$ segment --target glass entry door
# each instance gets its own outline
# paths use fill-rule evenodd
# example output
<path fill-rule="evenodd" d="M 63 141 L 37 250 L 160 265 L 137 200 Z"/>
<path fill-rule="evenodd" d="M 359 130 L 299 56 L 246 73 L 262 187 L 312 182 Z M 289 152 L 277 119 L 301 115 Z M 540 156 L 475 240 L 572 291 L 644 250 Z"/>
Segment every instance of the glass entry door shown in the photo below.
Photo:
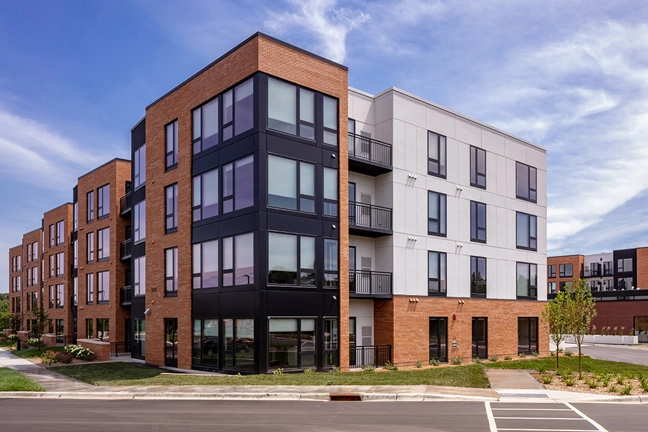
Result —
<path fill-rule="evenodd" d="M 472 320 L 472 357 L 475 358 L 475 357 L 483 359 L 487 358 L 487 318 L 483 317 L 473 317 Z"/>
<path fill-rule="evenodd" d="M 447 318 L 443 317 L 431 317 L 429 320 L 429 360 L 435 359 L 443 362 L 447 362 Z"/>
<path fill-rule="evenodd" d="M 177 345 L 178 329 L 177 319 L 173 318 L 174 319 L 165 319 L 165 366 L 177 367 L 177 355 L 178 349 Z"/>

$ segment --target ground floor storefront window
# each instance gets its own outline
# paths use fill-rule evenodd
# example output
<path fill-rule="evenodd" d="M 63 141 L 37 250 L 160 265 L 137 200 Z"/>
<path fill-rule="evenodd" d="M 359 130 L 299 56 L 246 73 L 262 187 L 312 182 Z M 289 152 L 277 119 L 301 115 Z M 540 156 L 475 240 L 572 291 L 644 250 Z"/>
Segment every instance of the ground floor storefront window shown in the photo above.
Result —
<path fill-rule="evenodd" d="M 518 317 L 518 353 L 531 354 L 538 351 L 538 317 Z"/>
<path fill-rule="evenodd" d="M 443 317 L 431 317 L 429 320 L 429 360 L 435 359 L 446 363 L 448 359 L 447 354 L 447 318 Z"/>
<path fill-rule="evenodd" d="M 280 368 L 297 369 L 315 367 L 316 348 L 315 331 L 315 319 L 297 318 L 274 318 L 269 320 L 269 370 L 275 370 Z"/>

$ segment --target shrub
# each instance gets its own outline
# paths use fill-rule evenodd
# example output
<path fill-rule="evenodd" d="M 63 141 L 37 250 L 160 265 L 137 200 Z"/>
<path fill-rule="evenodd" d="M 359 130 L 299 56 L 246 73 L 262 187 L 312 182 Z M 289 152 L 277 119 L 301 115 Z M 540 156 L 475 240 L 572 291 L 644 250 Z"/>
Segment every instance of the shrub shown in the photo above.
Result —
<path fill-rule="evenodd" d="M 605 375 L 601 377 L 601 381 L 603 385 L 603 386 L 607 387 L 609 385 L 611 378 L 612 377 L 608 374 L 605 374 Z"/>
<path fill-rule="evenodd" d="M 575 379 L 573 375 L 567 375 L 562 377 L 562 380 L 565 385 L 569 387 L 573 386 L 575 383 Z"/>
<path fill-rule="evenodd" d="M 492 355 L 494 356 L 489 357 L 489 361 L 492 362 L 497 362 L 499 360 L 498 356 Z"/>
<path fill-rule="evenodd" d="M 440 365 L 440 361 L 437 359 L 431 359 L 429 362 L 430 365 L 434 366 L 438 366 Z"/>
<path fill-rule="evenodd" d="M 543 373 L 546 371 L 546 365 L 544 364 L 539 364 L 537 368 L 538 373 L 542 374 Z"/>
<path fill-rule="evenodd" d="M 559 348 L 558 351 L 559 354 L 561 354 L 565 351 L 564 350 L 563 348 Z"/>
<path fill-rule="evenodd" d="M 519 358 L 526 358 L 526 354 L 524 352 L 520 352 L 518 355 Z"/>
<path fill-rule="evenodd" d="M 594 379 L 590 379 L 592 380 L 585 380 L 586 385 L 591 389 L 594 389 L 598 387 L 598 382 Z"/>
<path fill-rule="evenodd" d="M 556 375 L 562 377 L 567 376 L 571 376 L 572 374 L 572 370 L 568 368 L 560 368 L 556 371 Z"/>
<path fill-rule="evenodd" d="M 87 361 L 91 361 L 94 357 L 94 353 L 87 348 L 77 345 L 72 344 L 64 346 L 64 350 L 69 353 L 75 358 Z"/>
<path fill-rule="evenodd" d="M 625 381 L 625 379 L 624 375 L 620 374 L 619 374 L 616 379 L 617 384 L 622 385 L 624 385 Z"/>
<path fill-rule="evenodd" d="M 512 357 L 507 355 L 507 356 L 504 357 L 504 360 L 512 360 Z"/>
<path fill-rule="evenodd" d="M 482 360 L 480 358 L 476 357 L 472 359 L 475 364 L 481 364 L 479 365 L 483 364 Z"/>
<path fill-rule="evenodd" d="M 14 343 L 18 340 L 18 336 L 15 334 L 10 334 L 7 338 L 8 341 L 12 343 Z"/>
<path fill-rule="evenodd" d="M 280 376 L 278 375 L 283 375 L 284 369 L 282 368 L 278 368 L 274 370 L 273 371 L 273 375 Z"/>
<path fill-rule="evenodd" d="M 648 392 L 648 383 L 645 378 L 641 379 L 640 380 L 640 384 L 642 388 L 645 392 Z"/>
<path fill-rule="evenodd" d="M 624 395 L 630 395 L 632 391 L 633 387 L 631 383 L 629 383 L 621 389 L 621 394 Z"/>
<path fill-rule="evenodd" d="M 540 354 L 536 351 L 533 351 L 532 354 L 533 357 L 538 357 L 539 355 Z"/>
<path fill-rule="evenodd" d="M 552 356 L 552 357 L 556 355 L 556 352 L 554 351 L 550 351 L 550 356 Z"/>
<path fill-rule="evenodd" d="M 451 364 L 456 365 L 461 365 L 463 361 L 463 357 L 459 356 L 457 356 L 452 359 Z"/>
<path fill-rule="evenodd" d="M 366 364 L 362 366 L 363 371 L 368 372 L 374 372 L 375 370 L 374 366 L 369 364 Z"/>
<path fill-rule="evenodd" d="M 338 366 L 334 366 L 328 371 L 331 373 L 338 373 L 340 372 L 340 368 Z"/>
<path fill-rule="evenodd" d="M 313 368 L 308 368 L 304 370 L 304 374 L 313 374 L 315 373 L 315 369 Z"/>
<path fill-rule="evenodd" d="M 613 336 L 617 336 L 618 334 L 618 326 L 614 326 L 613 331 Z"/>
<path fill-rule="evenodd" d="M 390 360 L 385 363 L 385 369 L 390 370 L 394 370 L 395 368 Z"/>
<path fill-rule="evenodd" d="M 417 368 L 422 368 L 422 362 L 419 360 L 417 360 L 415 364 Z"/>
<path fill-rule="evenodd" d="M 573 352 L 571 351 L 565 351 L 565 356 L 569 357 L 573 355 Z"/>
<path fill-rule="evenodd" d="M 541 379 L 542 379 L 542 383 L 547 385 L 551 383 L 553 379 L 553 375 L 550 373 L 543 373 Z"/>
<path fill-rule="evenodd" d="M 616 385 L 611 385 L 608 390 L 611 393 L 615 393 L 617 390 Z"/>
<path fill-rule="evenodd" d="M 29 338 L 27 342 L 30 346 L 36 347 L 43 344 L 43 342 L 42 338 Z"/>
<path fill-rule="evenodd" d="M 56 363 L 68 364 L 72 362 L 73 358 L 72 354 L 65 352 L 57 352 L 48 350 L 41 355 L 42 360 L 44 364 L 49 365 Z"/>

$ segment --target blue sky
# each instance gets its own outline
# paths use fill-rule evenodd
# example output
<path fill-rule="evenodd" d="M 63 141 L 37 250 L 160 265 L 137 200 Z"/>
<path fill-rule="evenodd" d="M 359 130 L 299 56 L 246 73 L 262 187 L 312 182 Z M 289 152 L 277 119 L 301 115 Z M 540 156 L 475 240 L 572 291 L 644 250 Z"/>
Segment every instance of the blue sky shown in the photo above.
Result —
<path fill-rule="evenodd" d="M 648 3 L 631 0 L 576 0 L 354 1 L 316 0 L 311 1 L 193 0 L 186 2 L 157 0 L 123 1 L 3 1 L 0 25 L 0 194 L 3 203 L 0 221 L 0 293 L 8 291 L 8 249 L 20 243 L 23 233 L 39 227 L 43 212 L 70 200 L 77 177 L 113 157 L 129 157 L 130 128 L 143 116 L 145 106 L 258 30 L 349 66 L 349 85 L 373 94 L 395 86 L 546 147 L 548 151 L 548 245 L 550 254 L 591 253 L 648 244 L 648 76 Z"/>

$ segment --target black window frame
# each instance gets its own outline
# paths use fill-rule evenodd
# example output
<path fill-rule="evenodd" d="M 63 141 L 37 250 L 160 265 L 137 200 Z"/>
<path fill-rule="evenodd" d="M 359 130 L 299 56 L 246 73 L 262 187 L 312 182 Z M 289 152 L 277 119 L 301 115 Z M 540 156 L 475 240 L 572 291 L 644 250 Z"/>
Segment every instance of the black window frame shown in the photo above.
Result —
<path fill-rule="evenodd" d="M 110 216 L 110 185 L 109 183 L 102 186 L 97 189 L 97 220 L 101 220 Z"/>
<path fill-rule="evenodd" d="M 478 188 L 485 189 L 487 188 L 486 177 L 487 170 L 486 166 L 487 162 L 486 157 L 486 150 L 470 145 L 470 185 Z M 479 162 L 483 157 L 483 172 L 480 171 L 479 166 Z M 480 184 L 480 179 L 484 178 L 483 179 L 483 184 Z"/>
<path fill-rule="evenodd" d="M 292 233 L 269 231 L 268 234 L 268 271 L 267 280 L 268 286 L 291 286 L 309 288 L 316 288 L 318 279 L 317 264 L 317 237 L 310 235 L 305 235 Z M 272 234 L 283 236 L 295 237 L 296 242 L 295 257 L 296 264 L 295 279 L 295 283 L 279 280 L 279 274 L 273 281 L 272 274 L 270 267 L 270 255 L 272 251 L 271 242 L 270 238 Z M 305 237 L 313 241 L 313 249 L 314 257 L 313 268 L 302 267 L 302 241 Z M 310 277 L 313 283 L 303 283 L 304 277 Z"/>
<path fill-rule="evenodd" d="M 428 191 L 428 235 L 431 235 L 443 237 L 447 237 L 447 195 L 438 192 Z M 432 199 L 437 199 L 437 204 L 438 214 L 436 218 L 430 215 L 430 203 Z M 438 231 L 434 231 L 430 230 L 430 222 L 438 224 Z"/>
<path fill-rule="evenodd" d="M 557 291 L 557 283 L 554 281 L 549 281 L 547 285 L 547 291 L 549 294 L 558 292 Z"/>
<path fill-rule="evenodd" d="M 432 251 L 428 251 L 428 296 L 440 296 L 444 297 L 447 296 L 447 254 L 444 252 Z M 432 275 L 430 269 L 430 263 L 435 259 L 438 271 L 438 275 Z M 438 288 L 436 291 L 432 289 L 432 284 L 437 284 Z"/>
<path fill-rule="evenodd" d="M 516 295 L 517 299 L 537 299 L 538 295 L 538 277 L 537 264 L 524 262 L 516 262 Z M 520 295 L 520 283 L 519 270 L 521 266 L 526 266 L 527 270 L 528 278 L 527 277 L 528 284 L 525 289 L 526 291 L 526 295 Z M 532 269 L 535 269 L 535 284 L 532 283 Z"/>
<path fill-rule="evenodd" d="M 537 220 L 537 216 L 522 212 L 517 211 L 516 214 L 516 248 L 519 249 L 537 251 L 537 243 L 538 237 L 537 233 L 538 229 Z M 518 234 L 520 229 L 518 225 L 520 215 L 528 218 L 527 224 L 528 230 L 525 237 L 529 246 L 521 245 L 518 242 L 519 238 Z M 535 222 L 535 237 L 532 233 L 532 226 L 531 222 L 533 219 Z M 536 246 L 532 246 L 533 243 Z"/>
<path fill-rule="evenodd" d="M 316 339 L 318 334 L 318 320 L 314 317 L 268 317 L 268 371 L 272 371 L 281 368 L 285 368 L 289 370 L 298 370 L 316 366 L 319 353 L 317 347 Z M 296 325 L 295 338 L 290 340 L 295 340 L 296 346 L 296 351 L 292 351 L 287 349 L 283 351 L 272 351 L 273 339 L 271 329 L 271 322 L 273 319 L 294 320 Z M 279 353 L 284 352 L 289 354 L 295 352 L 297 363 L 296 368 L 289 365 L 278 363 L 272 363 L 272 357 L 275 352 Z M 308 339 L 304 340 L 303 334 L 304 332 L 302 324 L 303 320 L 312 320 L 314 325 L 313 330 L 313 339 Z M 304 364 L 304 358 L 311 358 L 311 361 Z M 283 344 L 280 343 L 276 346 L 283 348 Z M 312 347 L 312 349 L 303 349 L 306 347 Z"/>
<path fill-rule="evenodd" d="M 270 88 L 271 79 L 292 86 L 295 92 L 295 133 L 273 128 L 270 125 L 270 97 L 267 98 L 267 106 L 266 127 L 274 132 L 277 132 L 301 138 L 315 143 L 316 139 L 317 127 L 316 129 L 318 111 L 317 106 L 318 92 L 308 88 L 300 86 L 294 83 L 272 76 L 268 76 L 268 88 Z M 302 119 L 301 112 L 301 107 L 304 102 L 302 99 L 302 91 L 312 93 L 313 97 L 313 122 Z M 302 132 L 302 126 L 311 130 L 313 134 L 307 134 Z M 312 138 L 311 138 L 307 135 L 312 135 Z M 322 107 L 322 115 L 323 113 L 323 105 Z M 330 131 L 330 127 L 326 129 Z"/>
<path fill-rule="evenodd" d="M 484 203 L 474 201 L 470 201 L 470 205 L 471 209 L 470 213 L 471 217 L 470 225 L 470 237 L 471 241 L 476 242 L 483 243 L 487 243 L 487 205 Z M 480 214 L 483 210 L 483 220 L 484 222 L 483 226 L 480 226 L 479 219 Z M 479 237 L 483 232 L 483 239 Z"/>
<path fill-rule="evenodd" d="M 221 180 L 220 178 L 221 172 L 220 168 L 214 168 L 196 175 L 192 179 L 192 222 L 197 222 L 214 217 L 220 216 L 221 212 L 220 213 L 221 199 L 220 197 L 221 193 Z M 215 172 L 216 178 L 216 190 L 217 202 L 215 206 L 216 215 L 204 217 L 203 212 L 204 203 L 205 181 L 204 176 L 208 174 L 212 174 Z M 196 194 L 199 195 L 200 202 L 196 204 Z M 199 191 L 195 191 L 198 186 Z"/>
<path fill-rule="evenodd" d="M 55 226 L 54 224 L 50 224 L 49 227 L 49 247 L 51 248 L 55 246 L 56 245 L 55 240 L 56 242 L 55 230 Z"/>
<path fill-rule="evenodd" d="M 178 230 L 178 184 L 177 182 L 164 187 L 165 205 L 165 234 L 176 233 Z M 169 198 L 169 192 L 173 195 Z"/>
<path fill-rule="evenodd" d="M 448 317 L 429 317 L 428 334 L 429 350 L 429 360 L 437 360 L 441 362 L 448 362 Z M 435 336 L 438 341 L 435 345 L 433 342 L 432 325 L 433 320 L 437 322 L 436 329 L 437 330 Z M 443 323 L 443 331 L 441 328 L 440 323 Z M 442 349 L 444 345 L 446 349 Z"/>
<path fill-rule="evenodd" d="M 549 278 L 555 278 L 556 276 L 556 265 L 554 264 L 550 265 L 548 265 L 547 272 L 548 279 Z"/>
<path fill-rule="evenodd" d="M 96 261 L 101 262 L 106 261 L 110 259 L 110 227 L 106 227 L 97 230 L 97 234 Z M 104 239 L 104 234 L 107 230 L 107 239 L 108 240 Z M 107 249 L 108 253 L 104 256 L 104 249 Z"/>
<path fill-rule="evenodd" d="M 133 191 L 138 189 L 146 184 L 146 143 L 141 146 L 133 152 Z"/>
<path fill-rule="evenodd" d="M 539 328 L 538 330 L 539 321 L 538 317 L 518 317 L 518 353 L 523 353 L 529 355 L 539 352 L 538 349 L 538 338 Z M 527 327 L 528 331 L 526 335 L 529 341 L 528 346 L 524 347 L 524 350 L 520 350 L 521 346 L 520 341 L 520 329 L 521 331 L 520 322 L 523 321 L 527 321 Z M 535 330 L 535 334 L 533 334 L 533 328 L 532 323 L 534 323 Z M 535 345 L 533 344 L 535 341 Z"/>
<path fill-rule="evenodd" d="M 218 147 L 222 143 L 221 125 L 222 109 L 221 102 L 222 98 L 219 94 L 192 110 L 192 152 L 194 156 L 206 150 Z M 203 107 L 211 103 L 215 103 L 217 108 L 216 129 L 216 133 L 210 136 L 211 137 L 216 136 L 214 144 L 205 147 L 203 141 L 205 120 Z M 198 136 L 196 136 L 196 117 L 197 113 L 200 117 L 200 124 L 199 126 L 200 132 Z"/>
<path fill-rule="evenodd" d="M 98 271 L 96 274 L 96 296 L 97 304 L 108 304 L 110 296 L 110 271 L 106 270 L 107 271 Z M 108 287 L 104 286 L 104 275 L 108 276 L 107 277 L 107 283 Z"/>
<path fill-rule="evenodd" d="M 88 264 L 94 262 L 95 256 L 94 257 L 95 251 L 94 236 L 95 232 L 90 232 L 86 234 L 86 261 Z"/>
<path fill-rule="evenodd" d="M 482 298 L 487 297 L 487 258 L 478 256 L 470 256 L 470 293 L 471 297 Z M 484 273 L 481 280 L 478 279 L 480 275 L 479 269 L 481 262 L 483 265 Z M 480 292 L 482 285 L 483 287 L 483 293 Z"/>
<path fill-rule="evenodd" d="M 560 264 L 559 267 L 559 275 L 561 278 L 566 277 L 573 277 L 573 264 Z"/>
<path fill-rule="evenodd" d="M 94 273 L 87 273 L 86 276 L 86 304 L 88 305 L 92 305 L 94 304 L 95 282 L 95 277 Z"/>
<path fill-rule="evenodd" d="M 58 252 L 60 253 L 56 253 L 56 277 L 59 277 L 64 276 L 65 260 L 65 256 L 63 252 Z"/>
<path fill-rule="evenodd" d="M 338 239 L 328 238 L 324 238 L 323 255 L 323 275 L 324 273 L 323 287 L 326 289 L 330 288 L 337 289 L 339 288 L 339 261 L 340 257 L 339 252 L 339 243 Z M 335 244 L 336 257 L 334 263 L 329 258 L 327 255 L 327 243 Z"/>
<path fill-rule="evenodd" d="M 87 192 L 86 197 L 87 206 L 86 213 L 87 223 L 94 221 L 95 217 L 95 201 L 94 196 L 95 198 L 94 190 Z"/>
<path fill-rule="evenodd" d="M 165 171 L 169 171 L 178 167 L 178 119 L 176 119 L 168 123 L 164 126 L 165 130 Z M 171 149 L 169 149 L 169 133 L 173 133 L 173 139 L 171 143 Z"/>
<path fill-rule="evenodd" d="M 255 244 L 256 236 L 254 231 L 252 231 L 225 237 L 220 239 L 220 261 L 221 259 L 220 273 L 219 277 L 221 278 L 219 282 L 223 288 L 231 287 L 255 285 L 255 276 L 256 264 L 253 258 L 251 275 L 242 275 L 242 277 L 246 277 L 246 283 L 237 283 L 238 278 L 236 272 L 238 269 L 237 264 L 237 243 L 238 239 L 244 236 L 251 235 L 252 254 L 254 257 Z M 230 241 L 231 238 L 231 250 L 226 252 L 231 254 L 231 268 L 225 268 L 226 248 L 226 242 Z"/>
<path fill-rule="evenodd" d="M 219 205 L 221 208 L 219 214 L 224 215 L 248 208 L 254 207 L 255 197 L 256 192 L 255 181 L 256 173 L 255 164 L 257 159 L 254 154 L 250 154 L 225 164 L 221 166 L 220 180 L 219 187 L 222 192 L 220 196 Z M 240 173 L 237 164 L 247 159 L 251 159 L 252 171 L 252 180 L 249 182 L 252 186 L 251 194 L 252 198 L 250 205 L 242 207 L 237 207 L 237 201 L 244 197 L 237 195 L 237 178 Z M 231 165 L 232 179 L 232 189 L 231 194 L 225 195 L 225 182 L 226 168 Z M 226 206 L 231 200 L 231 209 L 226 210 Z"/>
<path fill-rule="evenodd" d="M 268 207 L 285 210 L 296 211 L 311 214 L 316 214 L 317 210 L 316 204 L 317 186 L 317 165 L 313 163 L 274 154 L 268 154 L 268 178 L 267 182 L 268 186 Z M 273 205 L 270 204 L 270 185 L 272 182 L 270 164 L 271 157 L 272 158 L 284 159 L 295 163 L 295 185 L 296 191 L 295 204 L 295 208 Z M 313 195 L 302 193 L 302 185 L 301 181 L 303 164 L 312 166 L 313 174 Z M 312 211 L 306 210 L 303 209 L 303 200 L 312 203 Z M 332 200 L 327 201 L 332 202 Z"/>
<path fill-rule="evenodd" d="M 537 201 L 537 168 L 520 162 L 516 161 L 516 198 L 536 203 Z M 522 175 L 526 175 L 527 185 L 526 196 L 522 195 L 518 187 L 519 183 L 518 175 L 520 172 L 522 170 Z M 532 177 L 536 186 L 534 189 L 531 185 L 531 181 Z M 535 198 L 536 199 L 532 198 L 532 193 L 535 194 Z"/>
<path fill-rule="evenodd" d="M 64 245 L 65 241 L 65 227 L 64 222 L 63 220 L 56 223 L 56 246 Z"/>
<path fill-rule="evenodd" d="M 214 239 L 192 244 L 192 289 L 196 290 L 203 289 L 217 288 L 221 286 L 220 282 L 221 272 L 220 260 L 221 256 L 221 243 L 220 239 Z M 213 286 L 205 286 L 203 276 L 204 261 L 203 245 L 206 243 L 212 243 L 216 241 L 217 257 L 215 262 L 218 267 L 217 271 L 216 284 Z"/>
<path fill-rule="evenodd" d="M 471 329 L 472 337 L 472 358 L 488 358 L 488 317 L 472 317 L 472 325 Z M 475 323 L 483 320 L 484 326 L 484 340 L 482 341 L 478 339 L 479 335 L 476 335 L 476 331 Z M 484 355 L 479 355 L 480 346 L 483 346 Z M 479 343 L 483 341 L 483 345 Z"/>
<path fill-rule="evenodd" d="M 339 211 L 339 171 L 337 168 L 329 167 L 324 167 L 322 176 L 323 182 L 322 196 L 323 208 L 323 215 L 327 217 L 338 217 Z M 327 184 L 326 179 L 327 177 L 326 172 L 331 172 L 335 181 L 335 189 L 336 191 L 335 198 L 327 198 L 326 195 Z M 317 173 L 316 176 L 317 179 Z"/>
<path fill-rule="evenodd" d="M 164 269 L 165 267 L 164 278 L 165 282 L 164 287 L 165 297 L 177 297 L 178 293 L 178 247 L 164 248 Z M 168 274 L 170 270 L 172 274 Z"/>
<path fill-rule="evenodd" d="M 56 309 L 61 309 L 65 307 L 65 295 L 64 284 L 56 284 Z"/>
<path fill-rule="evenodd" d="M 427 170 L 428 174 L 445 179 L 447 176 L 447 137 L 438 133 L 428 130 L 428 165 Z M 436 146 L 437 159 L 431 158 L 430 151 L 431 146 Z M 436 172 L 433 168 L 433 164 L 437 165 Z M 433 141 L 436 136 L 436 143 Z"/>

